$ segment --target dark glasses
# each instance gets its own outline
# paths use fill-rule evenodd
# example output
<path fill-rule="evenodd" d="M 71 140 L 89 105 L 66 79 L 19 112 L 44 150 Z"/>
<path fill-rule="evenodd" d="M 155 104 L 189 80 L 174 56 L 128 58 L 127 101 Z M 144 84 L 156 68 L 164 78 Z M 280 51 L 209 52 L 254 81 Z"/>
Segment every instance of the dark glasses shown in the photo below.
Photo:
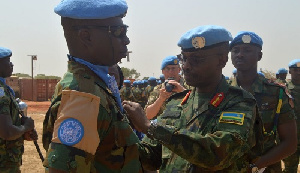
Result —
<path fill-rule="evenodd" d="M 104 29 L 106 30 L 115 37 L 120 38 L 122 38 L 126 36 L 128 26 L 127 25 L 113 26 L 106 26 L 90 25 L 86 25 L 82 26 L 74 26 L 72 27 L 76 29 L 80 29 L 87 28 L 85 29 L 93 28 L 100 29 Z"/>

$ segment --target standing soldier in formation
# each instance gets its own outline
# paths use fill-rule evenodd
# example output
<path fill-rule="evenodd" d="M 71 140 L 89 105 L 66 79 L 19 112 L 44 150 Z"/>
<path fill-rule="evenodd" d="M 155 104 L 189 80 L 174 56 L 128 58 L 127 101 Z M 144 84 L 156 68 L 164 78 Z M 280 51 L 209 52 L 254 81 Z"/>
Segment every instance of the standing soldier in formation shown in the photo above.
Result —
<path fill-rule="evenodd" d="M 149 77 L 148 80 L 149 84 L 145 89 L 145 91 L 147 99 L 149 98 L 150 94 L 153 90 L 156 85 L 157 85 L 156 78 L 154 77 Z"/>
<path fill-rule="evenodd" d="M 164 83 L 165 82 L 165 78 L 164 74 L 161 74 L 160 77 L 160 83 Z"/>
<path fill-rule="evenodd" d="M 183 62 L 182 67 L 187 84 L 194 87 L 191 91 L 187 90 L 183 92 L 172 95 L 169 99 L 164 112 L 158 117 L 157 122 L 150 123 L 141 107 L 137 103 L 123 101 L 124 109 L 128 112 L 128 116 L 135 127 L 157 141 L 158 145 L 151 145 L 144 143 L 140 144 L 141 161 L 145 169 L 154 170 L 160 168 L 160 173 L 192 173 L 223 172 L 246 173 L 251 171 L 250 164 L 254 162 L 259 156 L 262 150 L 262 147 L 259 142 L 262 138 L 262 123 L 260 117 L 257 113 L 257 108 L 255 100 L 253 96 L 247 92 L 239 88 L 229 86 L 223 76 L 222 71 L 228 61 L 229 43 L 232 39 L 231 35 L 227 30 L 219 26 L 209 25 L 195 28 L 189 31 L 182 36 L 178 44 L 182 48 Z"/>
<path fill-rule="evenodd" d="M 120 93 L 121 99 L 122 101 L 126 100 L 133 101 L 133 95 L 131 87 L 131 83 L 130 80 L 124 80 L 124 86 L 121 88 Z"/>
<path fill-rule="evenodd" d="M 167 91 L 165 88 L 165 82 L 163 82 L 159 85 L 156 86 L 150 94 L 148 100 L 147 104 L 145 107 L 145 111 L 148 118 L 149 119 L 154 119 L 159 115 L 162 113 L 165 108 L 166 103 L 165 102 L 171 95 L 175 93 L 184 91 L 186 89 L 184 85 L 184 79 L 180 77 L 179 72 L 180 74 L 181 69 L 179 65 L 179 59 L 175 56 L 169 56 L 165 58 L 164 58 L 161 65 L 161 69 L 165 79 L 173 78 L 173 80 L 167 80 L 169 81 L 167 82 L 175 87 L 171 91 Z"/>
<path fill-rule="evenodd" d="M 280 84 L 286 85 L 287 81 L 286 83 L 286 79 L 288 71 L 289 70 L 287 70 L 284 68 L 280 68 L 277 73 L 278 73 L 278 79 L 275 81 Z"/>
<path fill-rule="evenodd" d="M 33 131 L 34 127 L 34 120 L 29 117 L 20 117 L 20 112 L 18 102 L 16 101 L 14 92 L 6 83 L 5 78 L 10 77 L 13 71 L 13 65 L 10 59 L 12 52 L 8 49 L 0 46 L 0 173 L 17 173 L 21 172 L 20 167 L 22 163 L 22 155 L 24 151 L 24 140 L 37 140 L 37 134 L 31 135 Z"/>
<path fill-rule="evenodd" d="M 82 173 L 99 172 L 111 173 L 120 172 L 128 172 L 135 173 L 142 172 L 141 164 L 139 160 L 138 145 L 139 141 L 129 124 L 121 104 L 118 87 L 115 80 L 108 75 L 108 67 L 114 65 L 127 55 L 127 46 L 130 42 L 126 34 L 128 26 L 123 24 L 123 18 L 127 11 L 127 3 L 123 0 L 63 0 L 55 8 L 56 13 L 61 16 L 61 24 L 63 28 L 69 52 L 68 59 L 68 71 L 57 85 L 50 107 L 46 115 L 43 126 L 43 144 L 47 152 L 46 158 L 44 162 L 44 166 L 48 167 L 50 173 L 65 172 L 78 172 Z"/>
<path fill-rule="evenodd" d="M 297 131 L 298 143 L 296 152 L 285 159 L 284 158 L 285 167 L 284 165 L 285 168 L 283 172 L 290 173 L 297 173 L 299 161 L 300 151 L 300 59 L 295 59 L 289 63 L 289 72 L 291 75 L 291 81 L 287 83 L 287 87 L 289 91 L 293 98 L 294 104 L 294 109 L 295 115 L 297 119 Z"/>
<path fill-rule="evenodd" d="M 281 86 L 268 80 L 262 76 L 258 75 L 257 68 L 258 61 L 260 61 L 262 57 L 262 52 L 261 52 L 263 43 L 262 39 L 256 34 L 254 32 L 242 31 L 237 34 L 237 35 L 230 44 L 231 56 L 232 62 L 237 70 L 237 77 L 232 81 L 232 86 L 240 87 L 250 92 L 256 99 L 258 106 L 259 113 L 262 117 L 264 125 L 264 153 L 252 166 L 260 168 L 266 168 L 265 173 L 278 173 L 282 172 L 280 160 L 284 159 L 296 151 L 297 141 L 297 136 L 296 132 L 297 128 L 294 113 L 291 106 L 292 102 L 291 98 L 286 94 L 285 89 Z M 279 137 L 281 143 L 276 144 L 277 137 Z"/>

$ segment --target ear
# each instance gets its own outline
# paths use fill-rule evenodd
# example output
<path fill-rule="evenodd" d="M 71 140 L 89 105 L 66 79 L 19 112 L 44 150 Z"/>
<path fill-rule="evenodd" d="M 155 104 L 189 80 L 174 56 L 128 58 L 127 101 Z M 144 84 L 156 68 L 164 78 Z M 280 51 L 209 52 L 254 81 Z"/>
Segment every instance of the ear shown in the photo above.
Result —
<path fill-rule="evenodd" d="M 80 29 L 78 32 L 78 34 L 79 38 L 82 43 L 83 44 L 87 47 L 91 47 L 92 46 L 91 35 L 88 29 Z"/>
<path fill-rule="evenodd" d="M 259 62 L 262 58 L 263 53 L 260 51 L 258 53 L 258 60 Z"/>
<path fill-rule="evenodd" d="M 222 54 L 221 56 L 220 54 L 219 62 L 219 66 L 220 68 L 224 68 L 225 67 L 228 60 L 228 54 Z"/>

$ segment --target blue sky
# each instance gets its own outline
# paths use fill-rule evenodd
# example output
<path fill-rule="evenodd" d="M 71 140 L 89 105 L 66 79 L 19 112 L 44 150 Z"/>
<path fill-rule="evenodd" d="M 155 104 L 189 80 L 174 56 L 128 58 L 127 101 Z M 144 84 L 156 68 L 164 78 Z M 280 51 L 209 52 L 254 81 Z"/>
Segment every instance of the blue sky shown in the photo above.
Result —
<path fill-rule="evenodd" d="M 224 1 L 212 0 L 208 1 L 198 0 L 127 0 L 129 9 L 124 21 L 129 27 L 128 35 L 131 42 L 128 48 L 133 52 L 130 56 L 130 63 L 124 59 L 120 66 L 136 69 L 142 76 L 153 76 L 157 77 L 161 74 L 160 65 L 163 58 L 170 55 L 175 55 L 180 53 L 180 49 L 176 44 L 183 33 L 197 26 L 211 24 L 222 26 L 226 28 L 235 36 L 239 31 L 243 30 L 254 31 L 264 40 L 263 51 L 263 57 L 258 66 L 260 68 L 275 72 L 282 67 L 287 68 L 288 63 L 292 60 L 300 57 L 300 19 L 300 1 L 294 0 L 285 1 L 275 0 L 230 0 Z M 12 60 L 15 64 L 14 73 L 24 73 L 31 74 L 31 61 L 29 55 L 34 54 L 38 55 L 38 60 L 34 62 L 34 75 L 41 74 L 63 76 L 67 68 L 67 54 L 68 52 L 60 23 L 60 17 L 53 12 L 53 8 L 58 4 L 60 0 L 29 0 L 25 1 L 15 0 L 1 2 L 0 21 L 1 25 L 0 40 L 0 46 L 9 47 L 13 52 Z M 229 61 L 223 71 L 223 75 L 230 76 L 233 66 L 229 57 Z"/>

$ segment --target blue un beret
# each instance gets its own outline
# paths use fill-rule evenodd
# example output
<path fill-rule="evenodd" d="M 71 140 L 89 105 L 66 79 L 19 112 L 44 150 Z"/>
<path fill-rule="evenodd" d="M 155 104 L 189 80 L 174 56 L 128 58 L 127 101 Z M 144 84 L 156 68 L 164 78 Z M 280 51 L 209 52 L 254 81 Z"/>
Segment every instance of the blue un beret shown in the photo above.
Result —
<path fill-rule="evenodd" d="M 200 26 L 196 28 L 190 30 L 184 34 L 182 36 L 178 42 L 178 46 L 181 47 L 182 50 L 187 49 L 192 49 L 205 48 L 219 43 L 231 41 L 232 39 L 231 33 L 224 28 L 220 26 L 212 25 L 207 25 L 203 26 Z"/>
<path fill-rule="evenodd" d="M 287 74 L 288 72 L 289 71 L 284 68 L 280 68 L 278 71 L 279 74 Z"/>
<path fill-rule="evenodd" d="M 130 80 L 124 80 L 124 84 L 130 84 L 131 83 Z"/>
<path fill-rule="evenodd" d="M 161 65 L 161 70 L 162 70 L 168 65 L 178 65 L 179 63 L 179 58 L 178 60 L 177 56 L 169 56 L 165 58 L 164 58 Z"/>
<path fill-rule="evenodd" d="M 9 49 L 4 47 L 0 47 L 0 58 L 10 57 L 12 54 L 11 50 L 9 50 Z"/>
<path fill-rule="evenodd" d="M 235 69 L 231 72 L 234 74 L 238 73 L 237 72 L 237 69 Z"/>
<path fill-rule="evenodd" d="M 55 7 L 54 12 L 63 17 L 66 17 L 76 19 L 105 19 L 113 17 L 122 16 L 126 14 L 128 7 L 126 1 L 122 0 L 63 0 Z"/>
<path fill-rule="evenodd" d="M 148 81 L 155 81 L 157 79 L 154 77 L 150 77 L 149 76 Z"/>
<path fill-rule="evenodd" d="M 250 44 L 255 45 L 261 48 L 262 48 L 263 42 L 261 38 L 262 37 L 259 37 L 256 33 L 248 31 L 241 31 L 234 37 L 233 41 L 231 41 L 230 45 L 230 49 L 232 49 L 235 45 L 242 44 Z"/>
<path fill-rule="evenodd" d="M 300 59 L 295 59 L 291 61 L 288 66 L 290 67 L 288 68 L 300 68 Z"/>
<path fill-rule="evenodd" d="M 162 74 L 160 75 L 160 79 L 163 78 L 161 79 L 165 79 L 164 74 Z"/>
<path fill-rule="evenodd" d="M 260 71 L 257 72 L 257 73 L 262 76 L 265 77 L 264 73 Z"/>

